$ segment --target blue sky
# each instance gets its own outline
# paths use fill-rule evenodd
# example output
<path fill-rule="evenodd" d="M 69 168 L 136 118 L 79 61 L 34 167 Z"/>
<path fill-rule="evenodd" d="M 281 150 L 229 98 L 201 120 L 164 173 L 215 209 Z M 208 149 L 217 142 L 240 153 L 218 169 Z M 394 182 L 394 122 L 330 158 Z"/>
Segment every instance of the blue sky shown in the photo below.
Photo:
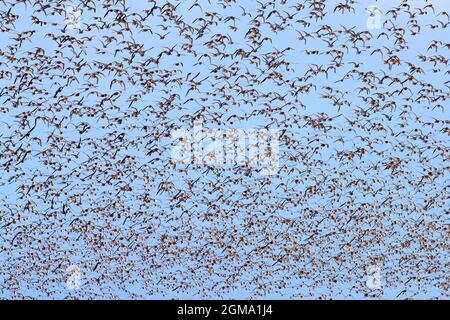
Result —
<path fill-rule="evenodd" d="M 52 95 L 33 94 L 24 90 L 20 94 L 24 102 L 37 101 L 49 108 L 38 112 L 61 121 L 68 126 L 59 132 L 43 121 L 37 121 L 33 136 L 42 140 L 42 144 L 27 138 L 32 155 L 8 172 L 1 158 L 0 176 L 0 241 L 3 251 L 0 255 L 0 279 L 6 284 L 0 292 L 0 297 L 73 298 L 319 298 L 395 298 L 402 291 L 413 298 L 441 298 L 446 296 L 442 283 L 448 282 L 448 235 L 442 229 L 448 219 L 448 157 L 411 154 L 399 145 L 411 145 L 414 150 L 435 146 L 449 147 L 449 137 L 437 126 L 424 126 L 423 121 L 448 120 L 448 102 L 444 100 L 428 104 L 418 99 L 420 86 L 408 83 L 410 92 L 381 99 L 385 109 L 372 113 L 369 120 L 391 127 L 393 133 L 349 125 L 353 121 L 363 121 L 358 111 L 370 108 L 363 98 L 375 98 L 374 92 L 391 92 L 402 87 L 382 85 L 366 94 L 359 89 L 366 84 L 356 76 L 340 81 L 352 68 L 352 61 L 361 63 L 360 72 L 372 71 L 380 78 L 385 74 L 403 79 L 409 69 L 406 63 L 389 68 L 374 49 L 395 47 L 394 36 L 375 38 L 387 29 L 369 30 L 374 37 L 360 55 L 350 48 L 343 59 L 344 66 L 335 73 L 317 75 L 308 81 L 316 87 L 295 100 L 292 92 L 305 83 L 301 79 L 312 65 L 328 67 L 332 62 L 331 54 L 308 55 L 306 51 L 329 51 L 349 42 L 344 34 L 330 47 L 321 39 L 299 40 L 299 31 L 315 32 L 325 24 L 337 30 L 354 28 L 358 32 L 367 31 L 367 6 L 378 5 L 383 13 L 381 20 L 386 23 L 388 10 L 402 1 L 360 1 L 353 12 L 342 14 L 331 10 L 338 1 L 328 1 L 327 17 L 316 21 L 303 12 L 294 18 L 311 21 L 311 26 L 303 27 L 299 22 L 275 33 L 267 24 L 260 27 L 261 39 L 269 37 L 258 50 L 259 64 L 236 56 L 223 59 L 206 43 L 219 34 L 228 34 L 232 40 L 223 50 L 231 54 L 239 49 L 252 50 L 247 35 L 252 20 L 241 12 L 256 13 L 258 2 L 240 1 L 225 8 L 220 4 L 200 1 L 202 8 L 191 8 L 192 1 L 181 2 L 175 12 L 196 29 L 207 11 L 237 17 L 234 30 L 230 21 L 211 26 L 204 37 L 192 40 L 194 53 L 182 46 L 188 42 L 173 25 L 157 16 L 148 21 L 151 32 L 134 31 L 105 46 L 106 39 L 119 31 L 117 26 L 109 30 L 92 30 L 83 34 L 77 29 L 67 29 L 65 34 L 80 40 L 89 40 L 85 46 L 59 48 L 61 57 L 51 34 L 59 34 L 66 23 L 64 13 L 46 17 L 29 4 L 20 4 L 10 10 L 19 17 L 12 30 L 0 33 L 0 49 L 7 52 L 17 33 L 35 29 L 32 40 L 23 42 L 15 56 L 23 58 L 40 46 L 55 61 L 65 61 L 62 71 L 42 61 L 7 61 L 0 55 L 0 71 L 10 71 L 12 76 L 0 79 L 0 89 L 17 85 L 18 66 L 29 65 L 37 72 L 41 64 L 58 77 L 40 77 L 38 87 Z M 154 142 L 152 134 L 173 128 L 190 129 L 190 116 L 203 114 L 203 127 L 218 129 L 286 129 L 286 135 L 296 142 L 294 149 L 281 143 L 281 168 L 270 185 L 264 184 L 264 176 L 253 175 L 236 184 L 226 183 L 225 191 L 214 190 L 214 185 L 243 175 L 228 166 L 220 175 L 201 166 L 190 166 L 184 172 L 167 166 L 173 141 L 168 136 Z M 448 31 L 426 26 L 447 18 L 430 14 L 416 17 L 423 29 L 416 37 L 406 32 L 407 47 L 398 54 L 401 60 L 423 67 L 425 72 L 415 77 L 448 95 L 446 65 L 419 61 L 419 54 L 448 56 L 448 49 L 427 50 L 433 40 L 448 41 Z M 269 254 L 252 255 L 252 249 L 269 238 L 263 233 L 248 233 L 248 220 L 261 219 L 267 223 L 276 240 L 271 253 L 280 255 L 299 246 L 303 255 L 298 262 L 273 263 Z M 85 62 L 95 68 L 104 64 L 114 68 L 119 61 L 134 80 L 139 79 L 137 66 L 171 47 L 181 54 L 163 55 L 158 66 L 149 62 L 147 76 L 132 84 L 125 74 L 104 71 L 98 82 L 88 77 L 93 68 L 84 67 L 81 71 L 66 70 L 74 61 Z M 224 77 L 226 72 L 213 73 L 217 67 L 236 68 L 236 74 L 252 73 L 265 77 L 269 71 L 265 62 L 277 50 L 285 55 L 278 59 L 289 62 L 289 69 L 279 65 L 277 69 L 294 87 L 269 80 L 262 82 Z M 16 118 L 30 109 L 30 105 L 14 107 L 2 96 L 6 111 L 1 114 L 0 147 L 8 156 L 6 136 L 20 145 L 18 130 L 23 134 L 30 129 L 19 128 Z M 44 162 L 47 156 L 41 152 L 53 147 L 47 137 L 56 131 L 62 142 L 80 142 L 81 149 L 47 157 L 62 166 L 55 178 L 53 165 Z M 32 176 L 39 184 L 52 179 L 51 192 L 67 188 L 67 194 L 53 197 L 55 204 L 46 203 L 39 188 L 22 198 L 17 187 L 30 183 Z M 232 244 L 232 235 L 249 237 L 250 247 L 235 247 L 241 259 L 232 260 L 231 249 L 207 242 L 215 231 Z M 306 117 L 316 118 L 321 112 L 334 119 L 328 131 L 296 124 Z M 81 15 L 82 29 L 97 21 L 111 21 L 112 14 L 97 6 L 99 13 L 85 10 Z M 404 167 L 405 176 L 393 175 L 391 170 L 373 168 L 395 157 L 411 159 Z M 370 290 L 364 285 L 368 277 L 365 269 L 373 264 L 379 265 L 381 273 L 381 290 Z M 82 271 L 82 284 L 79 290 L 68 290 L 66 267 L 77 264 Z M 192 196 L 182 204 L 192 215 L 183 215 L 181 208 L 175 208 L 180 191 L 187 191 L 188 180 L 199 181 Z M 336 154 L 366 146 L 374 141 L 375 149 L 351 161 L 343 161 Z M 162 235 L 185 239 L 174 246 L 182 253 L 172 256 L 160 248 Z M 326 86 L 341 92 L 348 105 L 338 108 L 325 98 Z M 250 105 L 238 91 L 238 85 L 269 95 Z M 65 72 L 77 78 L 63 89 L 68 101 L 57 101 L 51 97 L 65 79 L 60 75 Z M 284 101 L 271 98 L 278 95 L 293 103 L 284 114 L 273 112 L 272 117 L 251 113 L 266 108 L 285 108 Z M 410 181 L 418 181 L 429 169 L 444 171 L 437 179 L 416 189 Z M 437 12 L 449 9 L 448 1 L 419 1 L 410 1 L 412 8 L 434 3 Z M 10 247 L 17 230 L 48 242 L 44 250 L 42 243 L 18 237 L 19 247 Z M 147 1 L 128 2 L 129 12 L 142 13 L 153 6 Z M 141 44 L 146 55 L 132 57 L 124 48 L 125 42 Z M 361 216 L 343 232 L 340 220 L 330 216 L 335 211 L 346 217 Z M 173 96 L 179 107 L 158 114 L 162 103 Z M 123 133 L 129 145 L 121 150 L 109 139 Z M 231 201 L 216 209 L 207 205 L 221 194 Z M 100 106 L 95 90 L 118 98 Z M 412 132 L 418 128 L 430 141 L 415 140 L 401 131 Z M 191 79 L 198 73 L 196 80 L 205 79 L 196 91 L 180 79 Z M 232 269 L 239 270 L 233 289 L 224 287 Z M 32 24 L 32 14 L 55 24 L 41 27 Z M 411 23 L 404 12 L 395 23 L 407 30 Z M 169 181 L 174 185 L 170 192 L 158 192 L 159 183 Z M 71 113 L 80 98 L 84 106 L 80 115 L 72 118 Z M 363 239 L 355 249 L 340 246 L 355 238 Z M 442 227 L 434 230 L 416 226 L 422 220 Z M 133 193 L 118 192 L 119 182 L 132 186 Z M 355 181 L 363 181 L 379 192 L 373 195 Z M 307 194 L 308 188 L 321 185 L 323 194 Z M 420 212 L 430 198 L 437 199 L 436 206 Z M 415 266 L 403 261 L 402 255 L 415 255 Z M 172 80 L 166 86 L 160 81 L 152 88 L 145 86 L 165 77 Z M 433 249 L 423 247 L 422 242 L 433 240 L 439 245 Z M 343 191 L 339 197 L 327 189 L 335 184 Z M 244 121 L 224 121 L 232 115 L 249 117 Z M 288 156 L 309 155 L 308 161 L 296 161 Z M 97 172 L 92 168 L 109 161 L 112 165 Z M 201 218 L 211 210 L 215 217 L 210 223 Z M 108 244 L 99 249 L 94 245 L 102 236 Z M 308 244 L 312 234 L 324 240 Z M 297 1 L 288 1 L 282 7 L 288 10 Z M 35 210 L 23 210 L 31 199 Z M 412 239 L 410 247 L 402 247 L 404 239 Z M 79 127 L 89 126 L 87 134 L 80 134 Z M 220 125 L 212 120 L 218 114 L 223 121 Z M 149 207 L 143 204 L 143 197 L 151 198 Z M 283 201 L 292 197 L 299 197 L 296 203 Z M 69 212 L 62 220 L 59 215 L 62 209 Z M 391 209 L 383 205 L 387 198 L 392 204 Z M 80 229 L 74 230 L 74 221 L 80 221 Z M 409 110 L 406 120 L 402 118 L 404 109 Z M 270 290 L 256 289 L 264 283 Z M 221 86 L 226 94 L 215 94 Z M 98 86 L 94 89 L 87 88 L 89 82 Z M 404 102 L 408 95 L 414 98 L 412 102 Z M 179 284 L 191 284 L 181 291 Z M 114 123 L 114 119 L 122 117 L 125 121 Z M 75 172 L 82 175 L 67 180 Z M 0 10 L 7 11 L 8 7 L 2 3 Z M 431 275 L 426 272 L 428 266 L 433 267 Z M 161 151 L 149 154 L 153 147 Z M 388 108 L 392 101 L 398 108 Z M 104 112 L 109 120 L 98 116 Z M 130 104 L 136 94 L 140 98 Z M 92 174 L 93 180 L 82 178 Z"/>

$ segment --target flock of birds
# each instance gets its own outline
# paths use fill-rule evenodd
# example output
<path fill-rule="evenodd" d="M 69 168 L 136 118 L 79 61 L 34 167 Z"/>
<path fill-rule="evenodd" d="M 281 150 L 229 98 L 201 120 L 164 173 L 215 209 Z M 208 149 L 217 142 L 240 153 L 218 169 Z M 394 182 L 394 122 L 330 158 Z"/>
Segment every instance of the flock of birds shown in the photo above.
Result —
<path fill-rule="evenodd" d="M 448 32 L 450 17 L 440 1 L 390 1 L 381 8 L 382 17 L 380 29 L 367 29 L 367 6 L 379 3 L 375 0 L 252 0 L 169 0 L 127 1 L 1 0 L 0 13 L 0 297 L 8 299 L 61 298 L 287 298 L 449 298 L 449 134 L 448 104 L 450 80 Z M 182 164 L 171 162 L 170 151 L 177 142 L 170 138 L 172 130 L 192 128 L 195 121 L 201 121 L 205 129 L 277 129 L 280 133 L 279 169 L 272 175 L 261 175 L 250 162 L 232 165 Z M 75 291 L 67 288 L 68 269 L 75 265 L 81 272 L 81 287 Z M 374 265 L 380 272 L 380 287 L 368 288 L 366 282 Z"/>

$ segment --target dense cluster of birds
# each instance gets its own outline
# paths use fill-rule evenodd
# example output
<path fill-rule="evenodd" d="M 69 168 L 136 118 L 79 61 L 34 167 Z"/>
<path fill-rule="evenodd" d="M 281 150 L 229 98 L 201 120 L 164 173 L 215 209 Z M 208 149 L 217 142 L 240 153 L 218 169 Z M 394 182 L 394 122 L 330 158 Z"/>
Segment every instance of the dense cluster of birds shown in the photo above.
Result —
<path fill-rule="evenodd" d="M 424 1 L 284 0 L 170 0 L 126 1 L 2 0 L 0 10 L 0 297 L 8 299 L 57 298 L 309 298 L 363 297 L 374 298 L 444 298 L 449 296 L 449 134 L 448 104 L 450 80 L 448 31 L 450 20 L 443 1 Z M 263 175 L 250 162 L 227 165 L 173 163 L 170 152 L 177 142 L 170 138 L 174 129 L 191 129 L 197 120 L 206 128 L 233 129 L 247 128 L 280 130 L 279 165 L 275 174 Z M 66 283 L 70 266 L 77 266 L 82 274 L 80 289 L 68 289 Z M 380 4 L 381 28 L 369 30 L 365 21 L 377 13 L 367 11 L 367 6 Z M 379 287 L 368 287 L 366 283 L 374 266 L 380 271 Z"/>

